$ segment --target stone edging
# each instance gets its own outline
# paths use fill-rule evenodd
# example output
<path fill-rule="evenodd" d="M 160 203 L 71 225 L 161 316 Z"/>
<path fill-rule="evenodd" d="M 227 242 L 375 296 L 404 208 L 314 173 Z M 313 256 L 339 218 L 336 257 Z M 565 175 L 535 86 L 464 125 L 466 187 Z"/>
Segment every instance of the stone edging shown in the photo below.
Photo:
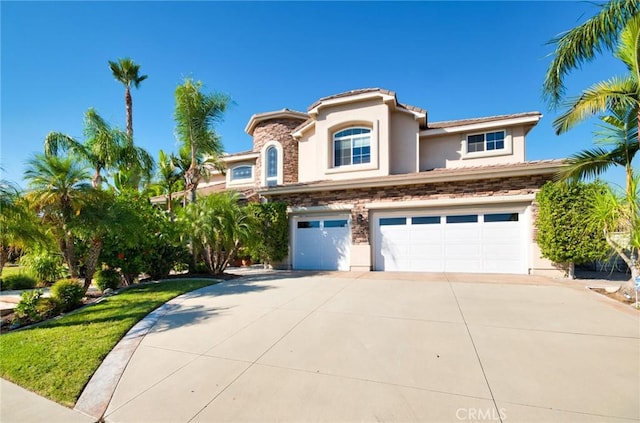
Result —
<path fill-rule="evenodd" d="M 210 289 L 213 284 L 193 291 L 188 292 L 172 299 L 151 312 L 130 329 L 127 333 L 109 353 L 88 382 L 76 404 L 74 410 L 81 412 L 94 418 L 100 420 L 105 413 L 121 377 L 130 359 L 144 337 L 155 325 L 159 319 L 169 312 L 177 309 L 181 303 L 205 290 Z"/>

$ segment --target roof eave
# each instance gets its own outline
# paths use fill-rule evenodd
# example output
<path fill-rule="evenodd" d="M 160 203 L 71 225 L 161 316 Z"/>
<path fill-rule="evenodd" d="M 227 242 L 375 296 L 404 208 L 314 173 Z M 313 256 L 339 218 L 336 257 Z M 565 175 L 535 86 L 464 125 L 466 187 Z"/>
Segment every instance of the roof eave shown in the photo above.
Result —
<path fill-rule="evenodd" d="M 550 160 L 552 161 L 538 163 L 534 165 L 524 163 L 512 167 L 499 169 L 491 168 L 480 170 L 476 168 L 459 168 L 457 174 L 424 172 L 408 175 L 397 175 L 403 178 L 394 178 L 395 175 L 373 180 L 369 179 L 342 181 L 331 181 L 310 185 L 285 186 L 259 190 L 259 194 L 264 196 L 308 192 L 316 192 L 338 190 L 414 185 L 424 183 L 454 182 L 459 181 L 536 175 L 555 174 L 567 164 L 562 160 Z"/>
<path fill-rule="evenodd" d="M 521 117 L 500 119 L 483 122 L 464 124 L 457 126 L 453 126 L 441 128 L 436 128 L 421 130 L 419 134 L 420 137 L 427 137 L 475 131 L 491 128 L 500 127 L 507 127 L 521 125 L 529 125 L 534 126 L 539 122 L 542 117 L 541 113 L 536 115 L 526 116 Z"/>
<path fill-rule="evenodd" d="M 287 118 L 305 120 L 309 117 L 306 113 L 300 112 L 295 111 L 286 109 L 276 111 L 260 113 L 252 115 L 247 124 L 245 128 L 246 133 L 252 136 L 255 129 L 258 124 L 266 120 L 272 119 L 283 118 Z"/>

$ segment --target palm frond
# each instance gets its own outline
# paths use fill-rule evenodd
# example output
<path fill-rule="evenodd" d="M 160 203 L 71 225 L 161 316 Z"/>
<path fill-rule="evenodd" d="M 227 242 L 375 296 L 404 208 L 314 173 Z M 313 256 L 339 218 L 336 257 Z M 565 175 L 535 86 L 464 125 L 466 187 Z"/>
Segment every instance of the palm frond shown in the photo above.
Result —
<path fill-rule="evenodd" d="M 575 182 L 587 179 L 594 179 L 609 169 L 616 164 L 612 159 L 612 153 L 604 148 L 594 148 L 581 151 L 569 157 L 567 161 L 567 166 L 556 175 L 557 180 L 568 182 Z"/>
<path fill-rule="evenodd" d="M 600 53 L 605 50 L 612 50 L 617 42 L 619 33 L 630 19 L 640 11 L 640 3 L 636 0 L 611 0 L 601 7 L 600 12 L 580 25 L 552 39 L 548 44 L 555 44 L 556 48 L 553 54 L 553 59 L 547 71 L 543 85 L 543 96 L 554 107 L 559 106 L 566 90 L 563 79 L 571 70 L 578 68 L 584 64 L 591 61 Z"/>
<path fill-rule="evenodd" d="M 580 97 L 571 99 L 566 104 L 568 110 L 552 122 L 557 135 L 564 133 L 579 123 L 612 109 L 621 108 L 634 108 L 638 103 L 637 91 L 638 83 L 630 76 L 625 77 L 614 77 L 607 81 L 598 82 L 584 91 Z"/>
<path fill-rule="evenodd" d="M 124 84 L 127 88 L 132 85 L 137 88 L 141 82 L 147 79 L 148 75 L 139 75 L 140 65 L 137 64 L 131 59 L 127 57 L 126 58 L 122 58 L 117 61 L 109 61 L 109 67 L 116 80 Z"/>
<path fill-rule="evenodd" d="M 630 71 L 635 77 L 636 81 L 640 81 L 640 13 L 630 19 L 620 35 L 620 42 L 616 53 L 616 57 L 620 58 L 627 66 Z"/>

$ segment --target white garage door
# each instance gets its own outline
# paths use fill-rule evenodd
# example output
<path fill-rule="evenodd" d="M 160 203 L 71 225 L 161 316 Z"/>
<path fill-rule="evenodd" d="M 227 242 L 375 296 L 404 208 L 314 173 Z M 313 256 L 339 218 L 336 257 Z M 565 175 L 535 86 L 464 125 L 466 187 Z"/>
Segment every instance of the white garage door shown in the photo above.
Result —
<path fill-rule="evenodd" d="M 293 261 L 293 268 L 303 270 L 350 270 L 349 256 L 351 241 L 349 220 L 347 216 L 334 216 L 323 218 L 300 218 L 294 219 Z"/>
<path fill-rule="evenodd" d="M 403 215 L 379 216 L 374 219 L 375 229 L 375 261 L 374 266 L 375 270 L 489 273 L 527 273 L 523 213 L 515 212 L 484 213 L 426 214 L 415 213 Z"/>

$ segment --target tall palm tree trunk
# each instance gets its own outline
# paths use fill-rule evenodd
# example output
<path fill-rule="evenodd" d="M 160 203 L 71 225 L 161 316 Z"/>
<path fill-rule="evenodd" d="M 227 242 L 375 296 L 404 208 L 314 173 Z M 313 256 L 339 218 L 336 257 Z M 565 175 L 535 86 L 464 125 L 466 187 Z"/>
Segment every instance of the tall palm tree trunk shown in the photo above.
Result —
<path fill-rule="evenodd" d="M 130 144 L 133 144 L 133 137 L 132 114 L 132 99 L 129 87 L 127 86 L 125 90 L 125 94 L 126 116 L 126 130 L 129 140 L 128 140 Z"/>

